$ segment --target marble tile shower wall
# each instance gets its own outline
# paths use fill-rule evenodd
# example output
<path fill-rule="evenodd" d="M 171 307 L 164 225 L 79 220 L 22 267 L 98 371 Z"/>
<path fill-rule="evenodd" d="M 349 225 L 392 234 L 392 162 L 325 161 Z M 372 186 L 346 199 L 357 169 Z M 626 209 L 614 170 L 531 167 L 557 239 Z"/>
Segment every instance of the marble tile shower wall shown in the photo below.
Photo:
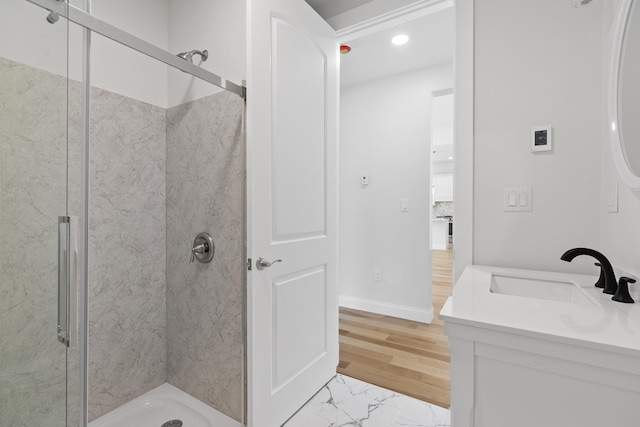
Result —
<path fill-rule="evenodd" d="M 241 101 L 237 96 L 223 93 L 167 110 L 93 87 L 90 124 L 91 142 L 90 269 L 89 408 L 91 420 L 167 381 L 232 417 L 241 420 L 243 340 L 242 315 L 244 272 L 245 147 L 241 131 Z M 70 400 L 69 420 L 77 419 L 78 354 L 67 354 L 46 325 L 56 316 L 57 216 L 64 214 L 65 150 L 67 130 L 69 139 L 69 201 L 71 214 L 79 212 L 81 143 L 80 84 L 41 70 L 0 58 L 0 181 L 3 187 L 0 208 L 0 375 L 0 423 L 20 427 L 43 425 L 64 419 L 65 386 Z M 210 264 L 188 264 L 191 241 L 199 231 L 210 231 L 216 243 L 216 256 Z M 65 363 L 69 366 L 68 386 L 65 382 Z M 69 98 L 68 124 L 64 101 Z"/>
<path fill-rule="evenodd" d="M 65 394 L 65 349 L 57 340 L 55 327 L 57 296 L 57 216 L 65 214 L 66 148 L 66 84 L 64 78 L 5 59 L 0 57 L 0 183 L 2 192 L 0 204 L 0 425 L 30 427 L 64 422 L 64 400 L 59 399 Z"/>
<path fill-rule="evenodd" d="M 243 104 L 238 96 L 227 93 L 219 93 L 167 110 L 167 326 L 168 348 L 168 382 L 236 420 L 241 420 L 243 384 L 243 324 L 242 320 L 245 247 L 245 150 L 241 119 Z M 201 232 L 210 232 L 215 244 L 215 257 L 209 264 L 189 263 L 192 240 Z"/>
<path fill-rule="evenodd" d="M 234 419 L 240 420 L 242 413 L 243 372 L 242 285 L 244 281 L 244 222 L 245 154 L 241 126 L 242 101 L 235 95 L 221 93 L 166 110 L 106 91 L 93 88 L 91 108 L 92 171 L 91 175 L 90 302 L 90 419 L 95 418 L 167 381 Z M 214 237 L 217 255 L 210 264 L 189 263 L 192 240 L 199 231 L 207 231 Z"/>
<path fill-rule="evenodd" d="M 91 164 L 90 168 L 89 305 L 89 418 L 93 419 L 166 382 L 166 110 L 120 95 L 93 87 L 91 94 L 90 117 Z"/>

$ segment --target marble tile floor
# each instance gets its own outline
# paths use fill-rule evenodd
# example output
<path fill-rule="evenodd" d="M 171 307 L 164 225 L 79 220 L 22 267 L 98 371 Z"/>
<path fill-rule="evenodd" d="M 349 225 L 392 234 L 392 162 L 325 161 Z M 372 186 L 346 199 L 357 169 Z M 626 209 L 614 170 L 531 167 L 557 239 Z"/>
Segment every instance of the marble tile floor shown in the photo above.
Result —
<path fill-rule="evenodd" d="M 338 374 L 298 411 L 283 427 L 403 427 L 407 426 L 416 427 L 450 427 L 450 411 L 446 409 L 385 389 L 342 375 Z"/>

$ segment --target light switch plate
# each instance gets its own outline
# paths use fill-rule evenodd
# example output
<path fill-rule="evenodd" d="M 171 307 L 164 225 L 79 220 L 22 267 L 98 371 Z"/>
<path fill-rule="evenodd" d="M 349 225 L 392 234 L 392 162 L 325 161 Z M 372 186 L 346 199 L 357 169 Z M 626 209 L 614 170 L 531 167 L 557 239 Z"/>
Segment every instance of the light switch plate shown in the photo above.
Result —
<path fill-rule="evenodd" d="M 409 210 L 409 200 L 407 199 L 401 199 L 401 212 L 408 212 Z"/>
<path fill-rule="evenodd" d="M 532 188 L 504 188 L 504 212 L 532 212 Z"/>

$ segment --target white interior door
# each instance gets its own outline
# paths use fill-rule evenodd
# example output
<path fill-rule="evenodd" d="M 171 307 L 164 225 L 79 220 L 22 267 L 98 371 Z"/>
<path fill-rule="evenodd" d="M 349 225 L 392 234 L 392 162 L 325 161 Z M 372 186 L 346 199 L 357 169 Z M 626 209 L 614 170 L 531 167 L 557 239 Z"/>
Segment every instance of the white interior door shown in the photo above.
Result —
<path fill-rule="evenodd" d="M 253 264 L 248 274 L 248 422 L 251 427 L 275 427 L 281 425 L 335 374 L 338 361 L 337 233 L 337 152 L 338 52 L 334 30 L 302 0 L 248 0 L 249 53 L 247 91 L 248 195 L 248 252 Z M 270 262 L 283 260 L 260 270 L 255 263 L 261 257 Z"/>

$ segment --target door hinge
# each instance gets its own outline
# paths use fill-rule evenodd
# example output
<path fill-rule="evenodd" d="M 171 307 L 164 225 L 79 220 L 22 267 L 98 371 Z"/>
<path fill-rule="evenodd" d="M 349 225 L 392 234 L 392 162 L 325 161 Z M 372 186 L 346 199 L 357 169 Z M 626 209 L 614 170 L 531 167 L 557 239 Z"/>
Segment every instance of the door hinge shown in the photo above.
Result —
<path fill-rule="evenodd" d="M 251 271 L 252 269 L 252 262 L 251 258 L 248 258 L 247 263 L 247 267 L 248 271 Z"/>

